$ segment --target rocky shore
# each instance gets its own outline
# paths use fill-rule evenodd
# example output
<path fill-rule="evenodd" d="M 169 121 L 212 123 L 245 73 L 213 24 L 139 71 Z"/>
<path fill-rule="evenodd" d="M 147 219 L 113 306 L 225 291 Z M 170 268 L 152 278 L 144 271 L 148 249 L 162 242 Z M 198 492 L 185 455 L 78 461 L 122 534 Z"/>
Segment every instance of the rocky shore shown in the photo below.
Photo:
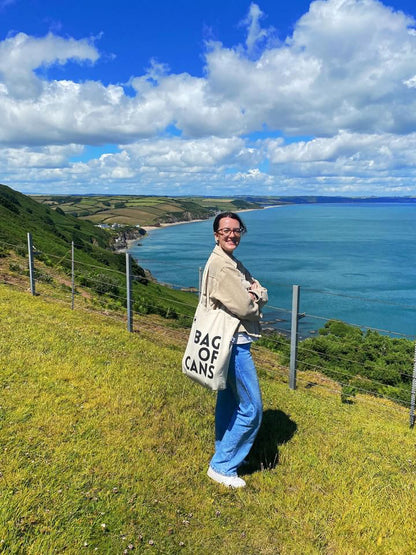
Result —
<path fill-rule="evenodd" d="M 141 227 L 142 228 L 130 228 L 121 230 L 119 234 L 115 238 L 112 247 L 115 251 L 120 252 L 126 252 L 130 247 L 133 244 L 146 234 L 146 229 Z"/>

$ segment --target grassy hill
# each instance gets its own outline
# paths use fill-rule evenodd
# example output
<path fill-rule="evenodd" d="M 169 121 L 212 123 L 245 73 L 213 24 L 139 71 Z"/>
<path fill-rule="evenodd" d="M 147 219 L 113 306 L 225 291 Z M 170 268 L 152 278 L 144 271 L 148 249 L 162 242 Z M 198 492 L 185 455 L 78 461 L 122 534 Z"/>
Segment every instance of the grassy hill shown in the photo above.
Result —
<path fill-rule="evenodd" d="M 27 232 L 31 233 L 36 251 L 36 271 L 38 280 L 56 284 L 58 293 L 61 286 L 67 293 L 71 269 L 71 241 L 75 246 L 75 265 L 77 293 L 96 301 L 104 307 L 117 308 L 125 307 L 126 290 L 125 267 L 125 255 L 111 250 L 117 232 L 98 228 L 92 222 L 79 219 L 58 209 L 53 209 L 7 187 L 0 184 L 0 276 L 21 281 L 27 274 Z M 189 316 L 193 313 L 196 301 L 195 296 L 189 293 L 170 289 L 149 280 L 142 268 L 132 261 L 132 273 L 135 279 L 133 285 L 133 298 L 137 300 L 134 309 L 141 312 L 168 315 L 173 319 L 178 317 L 178 306 L 182 315 Z"/>
<path fill-rule="evenodd" d="M 34 195 L 33 199 L 44 205 L 57 209 L 63 213 L 75 216 L 82 220 L 86 219 L 95 223 L 118 224 L 137 226 L 156 225 L 163 223 L 173 223 L 181 221 L 188 221 L 198 219 L 206 219 L 221 211 L 233 211 L 261 207 L 258 203 L 250 202 L 243 199 L 188 197 L 183 198 L 116 195 L 103 196 L 99 195 L 84 196 L 72 195 Z"/>
<path fill-rule="evenodd" d="M 187 332 L 167 328 L 153 316 L 141 317 L 135 334 L 126 333 L 123 321 L 81 310 L 73 311 L 63 305 L 13 289 L 10 285 L 0 284 L 2 335 L 0 346 L 0 552 L 15 554 L 150 552 L 172 554 L 303 554 L 402 554 L 416 551 L 416 522 L 413 514 L 416 473 L 414 432 L 407 427 L 407 411 L 391 403 L 358 395 L 355 404 L 340 404 L 339 387 L 316 374 L 303 372 L 298 390 L 290 391 L 276 355 L 258 348 L 254 351 L 264 398 L 264 423 L 250 458 L 246 490 L 230 491 L 210 481 L 205 473 L 213 448 L 215 395 L 191 382 L 180 373 L 180 362 Z"/>
<path fill-rule="evenodd" d="M 0 185 L 0 241 L 26 250 L 27 244 L 27 233 L 31 232 L 36 250 L 59 256 L 64 255 L 74 240 L 77 256 L 81 261 L 90 263 L 99 261 L 109 266 L 121 268 L 120 260 L 122 258 L 110 250 L 111 243 L 114 236 L 111 232 L 98 228 L 90 222 L 79 220 L 74 217 L 40 204 L 29 197 L 11 189 L 5 185 Z"/>

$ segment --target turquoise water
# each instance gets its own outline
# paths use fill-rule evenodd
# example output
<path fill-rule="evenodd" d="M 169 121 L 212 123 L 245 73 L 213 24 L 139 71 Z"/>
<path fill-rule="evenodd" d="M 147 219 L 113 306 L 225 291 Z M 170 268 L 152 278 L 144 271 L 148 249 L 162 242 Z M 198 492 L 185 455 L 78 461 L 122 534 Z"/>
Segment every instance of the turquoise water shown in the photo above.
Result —
<path fill-rule="evenodd" d="M 285 206 L 241 213 L 249 231 L 243 238 L 236 254 L 248 268 L 269 290 L 269 306 L 264 319 L 277 329 L 287 330 L 289 326 L 293 283 L 300 286 L 300 312 L 306 313 L 300 322 L 302 335 L 306 336 L 323 325 L 328 318 L 338 318 L 352 324 L 386 331 L 392 334 L 415 335 L 416 321 L 416 266 L 415 229 L 416 204 L 319 204 Z M 198 286 L 198 268 L 203 267 L 214 244 L 212 233 L 212 220 L 208 220 L 154 230 L 138 245 L 130 249 L 131 255 L 160 281 L 180 287 Z"/>

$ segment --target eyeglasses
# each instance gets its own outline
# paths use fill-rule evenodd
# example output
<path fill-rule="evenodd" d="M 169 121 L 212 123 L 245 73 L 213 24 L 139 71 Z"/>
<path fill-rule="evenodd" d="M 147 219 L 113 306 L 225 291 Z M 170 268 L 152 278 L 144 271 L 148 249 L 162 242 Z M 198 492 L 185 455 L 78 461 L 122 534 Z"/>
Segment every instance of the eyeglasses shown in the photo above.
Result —
<path fill-rule="evenodd" d="M 240 236 L 243 232 L 244 234 L 244 229 L 242 228 L 232 228 L 234 229 L 228 228 L 221 228 L 223 229 L 218 229 L 217 232 L 218 233 L 228 236 L 232 234 L 230 233 L 234 233 L 236 236 Z"/>

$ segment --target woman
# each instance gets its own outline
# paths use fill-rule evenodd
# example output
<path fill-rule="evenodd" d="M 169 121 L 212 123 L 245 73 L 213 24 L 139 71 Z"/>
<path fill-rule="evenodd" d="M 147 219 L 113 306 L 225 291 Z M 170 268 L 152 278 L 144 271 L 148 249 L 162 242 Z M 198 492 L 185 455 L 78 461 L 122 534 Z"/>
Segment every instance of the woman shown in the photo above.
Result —
<path fill-rule="evenodd" d="M 250 352 L 251 342 L 260 336 L 260 327 L 261 309 L 268 299 L 266 289 L 260 285 L 234 256 L 234 251 L 238 246 L 246 228 L 239 216 L 231 211 L 217 214 L 213 224 L 216 245 L 207 263 L 206 273 L 207 277 L 207 290 L 210 306 L 221 307 L 238 317 L 240 322 L 233 338 L 233 344 L 226 389 L 218 391 L 215 418 L 215 453 L 210 463 L 207 475 L 212 479 L 229 487 L 239 488 L 246 485 L 245 481 L 237 475 L 237 469 L 242 465 L 252 446 L 259 429 L 262 417 L 262 400 L 256 371 Z"/>

